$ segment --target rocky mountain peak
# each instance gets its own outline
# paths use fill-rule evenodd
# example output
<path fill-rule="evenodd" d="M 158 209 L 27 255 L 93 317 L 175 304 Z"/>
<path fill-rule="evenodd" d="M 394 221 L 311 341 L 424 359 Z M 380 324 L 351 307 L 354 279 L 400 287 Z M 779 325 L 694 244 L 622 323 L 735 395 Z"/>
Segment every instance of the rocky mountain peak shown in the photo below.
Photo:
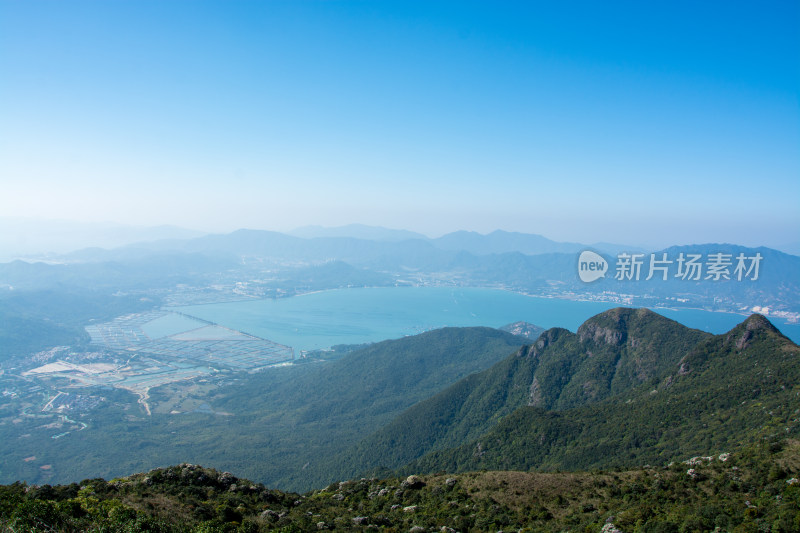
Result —
<path fill-rule="evenodd" d="M 545 331 L 540 335 L 536 342 L 532 345 L 529 353 L 535 357 L 539 355 L 546 347 L 554 343 L 564 334 L 572 334 L 568 330 L 556 327 Z"/>
<path fill-rule="evenodd" d="M 728 334 L 725 341 L 726 344 L 733 342 L 738 350 L 742 350 L 748 347 L 752 340 L 759 332 L 781 334 L 768 319 L 762 315 L 757 313 L 753 314 L 738 326 L 731 330 Z"/>

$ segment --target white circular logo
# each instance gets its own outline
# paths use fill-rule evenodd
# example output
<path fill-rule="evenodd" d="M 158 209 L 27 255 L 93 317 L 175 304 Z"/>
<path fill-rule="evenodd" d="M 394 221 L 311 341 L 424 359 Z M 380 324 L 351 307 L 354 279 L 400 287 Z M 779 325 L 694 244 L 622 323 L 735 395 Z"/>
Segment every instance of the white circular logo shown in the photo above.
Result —
<path fill-rule="evenodd" d="M 592 282 L 606 275 L 608 267 L 606 260 L 600 255 L 592 251 L 587 250 L 580 253 L 578 264 L 578 275 L 583 282 Z"/>

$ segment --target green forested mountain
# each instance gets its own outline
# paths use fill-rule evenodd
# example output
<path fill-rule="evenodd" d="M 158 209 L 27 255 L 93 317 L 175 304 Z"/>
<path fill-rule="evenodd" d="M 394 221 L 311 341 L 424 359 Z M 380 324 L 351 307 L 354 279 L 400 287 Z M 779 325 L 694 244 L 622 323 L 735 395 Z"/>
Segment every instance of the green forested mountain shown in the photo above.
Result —
<path fill-rule="evenodd" d="M 517 337 L 484 328 L 446 329 L 366 347 L 334 362 L 236 381 L 209 399 L 215 415 L 199 413 L 139 421 L 129 416 L 121 428 L 108 421 L 99 430 L 79 439 L 64 439 L 45 452 L 70 457 L 76 473 L 111 456 L 97 450 L 126 450 L 125 460 L 108 471 L 148 463 L 140 455 L 162 464 L 178 464 L 183 455 L 284 487 L 294 484 L 320 487 L 349 469 L 368 470 L 411 460 L 395 474 L 335 483 L 306 494 L 279 492 L 224 472 L 185 463 L 112 480 L 90 479 L 64 486 L 14 484 L 0 487 L 0 531 L 306 531 L 311 530 L 490 531 L 494 530 L 667 532 L 696 531 L 787 532 L 800 530 L 800 364 L 800 348 L 780 334 L 763 316 L 753 315 L 726 334 L 714 336 L 693 330 L 646 310 L 614 309 L 591 318 L 574 333 L 557 328 L 546 331 L 534 344 L 519 348 Z M 447 386 L 470 370 L 486 368 L 492 358 L 499 363 Z"/>
<path fill-rule="evenodd" d="M 543 393 L 541 403 L 519 408 L 483 435 L 451 449 L 434 451 L 403 469 L 418 472 L 445 470 L 454 472 L 484 469 L 538 470 L 603 468 L 645 464 L 662 465 L 683 456 L 720 454 L 764 434 L 783 434 L 795 430 L 800 406 L 800 348 L 780 334 L 763 316 L 753 315 L 728 333 L 703 339 L 680 357 L 673 356 L 665 374 L 655 373 L 640 386 L 620 390 L 602 402 L 579 405 L 570 402 L 560 403 L 563 394 L 554 402 L 545 399 L 554 397 Z M 600 329 L 594 329 L 595 336 L 602 334 Z"/>
<path fill-rule="evenodd" d="M 235 413 L 237 419 L 247 424 L 235 435 L 226 430 L 225 439 L 238 439 L 244 444 L 241 450 L 234 444 L 228 458 L 247 465 L 248 475 L 273 480 L 281 486 L 299 490 L 327 483 L 342 474 L 331 470 L 330 458 L 391 420 L 412 405 L 427 398 L 465 376 L 489 367 L 520 347 L 525 340 L 493 328 L 445 328 L 405 338 L 377 343 L 351 353 L 336 361 L 307 368 L 286 369 L 265 383 L 258 379 L 248 379 L 216 392 L 211 401 L 215 409 Z M 269 460 L 252 462 L 251 458 L 259 456 Z M 261 436 L 261 446 L 253 436 Z"/>
<path fill-rule="evenodd" d="M 400 339 L 376 343 L 332 361 L 279 368 L 253 374 L 222 375 L 223 385 L 203 391 L 185 393 L 202 398 L 206 408 L 171 414 L 174 390 L 167 386 L 151 390 L 149 400 L 154 414 L 147 416 L 136 407 L 135 399 L 106 401 L 82 419 L 89 428 L 56 441 L 35 417 L 14 424 L 11 412 L 0 411 L 7 421 L 0 444 L 0 480 L 7 482 L 23 479 L 33 482 L 63 482 L 98 476 L 108 477 L 188 461 L 237 472 L 278 487 L 299 490 L 322 486 L 340 474 L 330 469 L 330 458 L 381 427 L 411 406 L 472 373 L 486 369 L 521 347 L 526 340 L 492 328 L 446 328 Z M 42 471 L 37 464 L 24 460 L 32 455 L 51 468 Z"/>
<path fill-rule="evenodd" d="M 524 406 L 534 406 L 545 410 L 570 408 L 597 402 L 639 386 L 670 371 L 693 346 L 710 335 L 684 326 L 646 309 L 618 309 L 605 312 L 586 321 L 575 333 L 557 327 L 543 333 L 535 343 L 524 347 L 487 370 L 470 376 L 411 408 L 387 425 L 342 455 L 343 473 L 354 476 L 360 469 L 380 467 L 396 468 L 433 450 L 456 446 L 478 437 L 504 417 Z"/>

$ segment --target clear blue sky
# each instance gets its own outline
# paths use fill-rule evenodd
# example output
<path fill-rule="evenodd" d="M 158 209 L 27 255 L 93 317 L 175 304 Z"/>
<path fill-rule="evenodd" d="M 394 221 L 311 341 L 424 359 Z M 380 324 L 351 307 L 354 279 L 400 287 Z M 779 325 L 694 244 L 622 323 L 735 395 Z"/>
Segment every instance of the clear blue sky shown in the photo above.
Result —
<path fill-rule="evenodd" d="M 0 0 L 0 216 L 55 218 L 147 225 L 172 224 L 209 231 L 227 231 L 242 227 L 281 230 L 312 224 L 335 226 L 354 222 L 415 230 L 434 236 L 460 228 L 485 232 L 497 229 L 538 233 L 554 239 L 586 242 L 609 241 L 659 245 L 717 241 L 774 245 L 800 239 L 800 2 L 420 2 L 76 1 Z"/>

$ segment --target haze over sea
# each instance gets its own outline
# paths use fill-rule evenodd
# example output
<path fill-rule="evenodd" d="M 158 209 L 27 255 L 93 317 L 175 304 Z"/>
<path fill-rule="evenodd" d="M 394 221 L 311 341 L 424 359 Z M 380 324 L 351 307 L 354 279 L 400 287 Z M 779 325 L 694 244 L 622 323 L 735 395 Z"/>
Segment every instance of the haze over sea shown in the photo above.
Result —
<path fill-rule="evenodd" d="M 546 328 L 561 327 L 574 331 L 587 319 L 596 314 L 619 305 L 611 302 L 592 302 L 533 297 L 502 290 L 481 288 L 419 287 L 391 287 L 387 288 L 357 288 L 332 290 L 279 299 L 252 300 L 171 308 L 177 311 L 293 347 L 296 351 L 322 349 L 341 344 L 358 344 L 396 338 L 446 326 L 457 327 L 477 326 L 500 327 L 513 322 L 524 321 Z M 716 334 L 724 333 L 745 319 L 743 315 L 692 309 L 654 309 L 659 313 L 690 327 Z M 800 325 L 774 320 L 774 324 L 785 335 L 795 342 L 800 342 Z"/>

